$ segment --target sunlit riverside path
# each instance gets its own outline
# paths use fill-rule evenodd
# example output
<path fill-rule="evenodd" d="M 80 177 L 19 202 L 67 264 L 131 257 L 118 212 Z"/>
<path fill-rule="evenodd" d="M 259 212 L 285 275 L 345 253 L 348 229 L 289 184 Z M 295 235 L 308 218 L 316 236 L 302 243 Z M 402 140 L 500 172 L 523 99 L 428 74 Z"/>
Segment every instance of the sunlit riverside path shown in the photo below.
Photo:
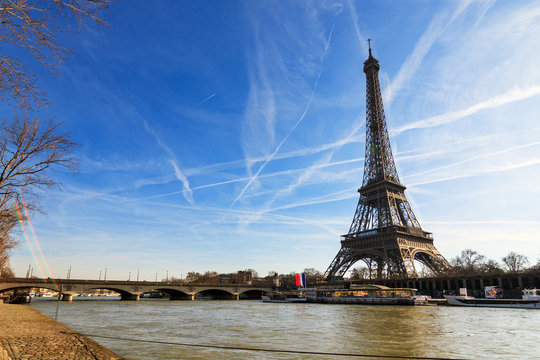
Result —
<path fill-rule="evenodd" d="M 0 278 L 0 293 L 8 290 L 30 288 L 39 288 L 52 290 L 61 292 L 63 300 L 71 300 L 74 295 L 94 290 L 111 290 L 120 294 L 122 300 L 139 300 L 140 294 L 156 291 L 166 292 L 169 295 L 171 300 L 194 300 L 198 294 L 204 294 L 216 299 L 234 299 L 238 300 L 242 298 L 261 298 L 262 294 L 267 293 L 271 291 L 271 287 L 229 284 L 223 285 L 211 285 L 197 284 L 179 285 L 166 282 L 130 281 L 102 280 L 53 279 L 27 278 Z"/>
<path fill-rule="evenodd" d="M 0 359 L 4 360 L 27 359 L 53 359 L 57 360 L 86 359 L 122 359 L 122 357 L 66 326 L 54 320 L 33 308 L 26 305 L 11 305 L 0 303 Z"/>
<path fill-rule="evenodd" d="M 536 331 L 540 316 L 540 311 L 521 309 L 485 309 L 443 306 L 390 306 L 368 305 L 288 304 L 275 304 L 258 301 L 171 301 L 154 300 L 133 302 L 77 300 L 61 303 L 57 319 L 128 359 L 342 359 L 367 358 L 416 359 L 420 358 L 443 359 L 532 359 L 540 352 L 540 332 Z M 31 306 L 54 317 L 56 309 L 56 301 L 32 301 Z M 239 351 L 231 348 L 350 354 L 356 356 L 312 355 L 247 350 Z"/>

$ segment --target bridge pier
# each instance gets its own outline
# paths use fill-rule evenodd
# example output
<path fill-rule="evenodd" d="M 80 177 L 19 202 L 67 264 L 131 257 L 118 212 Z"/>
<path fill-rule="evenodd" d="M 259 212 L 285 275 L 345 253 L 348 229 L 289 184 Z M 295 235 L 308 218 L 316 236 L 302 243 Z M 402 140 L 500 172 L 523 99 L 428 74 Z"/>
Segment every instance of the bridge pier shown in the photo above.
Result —
<path fill-rule="evenodd" d="M 72 301 L 73 294 L 63 293 L 62 296 L 62 301 L 68 301 L 68 302 Z"/>
<path fill-rule="evenodd" d="M 122 295 L 121 293 L 121 301 L 139 301 L 140 299 L 140 294 L 123 293 Z"/>
<path fill-rule="evenodd" d="M 234 294 L 232 295 L 236 298 L 234 299 L 238 301 L 239 299 L 239 294 Z"/>

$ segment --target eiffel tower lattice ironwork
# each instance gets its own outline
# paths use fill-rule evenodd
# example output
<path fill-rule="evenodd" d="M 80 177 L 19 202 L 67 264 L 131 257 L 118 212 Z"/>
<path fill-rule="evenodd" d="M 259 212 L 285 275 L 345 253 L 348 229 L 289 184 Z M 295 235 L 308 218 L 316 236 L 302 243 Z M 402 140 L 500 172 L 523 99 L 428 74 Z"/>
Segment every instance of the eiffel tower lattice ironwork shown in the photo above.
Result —
<path fill-rule="evenodd" d="M 434 246 L 432 233 L 427 232 L 422 229 L 405 195 L 405 186 L 400 183 L 392 153 L 386 123 L 378 76 L 380 66 L 378 60 L 373 57 L 369 46 L 369 57 L 364 63 L 364 71 L 366 75 L 366 138 L 364 172 L 362 186 L 359 190 L 360 198 L 348 234 L 342 235 L 341 248 L 325 273 L 327 280 L 341 278 L 356 261 L 364 260 L 370 271 L 376 271 L 377 278 L 388 277 L 410 278 L 418 277 L 415 260 L 423 264 L 436 274 L 450 265 Z"/>

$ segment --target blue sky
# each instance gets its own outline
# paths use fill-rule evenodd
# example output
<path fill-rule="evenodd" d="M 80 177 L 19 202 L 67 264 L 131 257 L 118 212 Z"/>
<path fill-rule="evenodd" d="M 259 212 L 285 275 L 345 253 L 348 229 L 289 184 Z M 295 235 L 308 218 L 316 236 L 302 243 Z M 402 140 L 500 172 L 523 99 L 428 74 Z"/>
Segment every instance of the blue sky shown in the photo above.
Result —
<path fill-rule="evenodd" d="M 365 78 L 361 67 L 367 56 L 367 39 L 372 38 L 373 55 L 381 62 L 380 80 L 394 157 L 407 196 L 424 230 L 433 232 L 436 246 L 448 260 L 467 247 L 498 261 L 511 250 L 526 255 L 534 264 L 540 256 L 540 186 L 540 69 L 540 2 L 536 1 L 235 1 L 153 1 L 118 1 L 108 16 L 110 27 L 104 29 L 89 25 L 79 34 L 62 35 L 62 40 L 78 54 L 62 65 L 60 78 L 39 70 L 40 84 L 49 94 L 49 110 L 80 145 L 76 152 L 81 164 L 79 175 L 56 172 L 63 185 L 45 195 L 42 206 L 48 214 L 35 214 L 31 221 L 54 277 L 64 277 L 70 265 L 72 278 L 95 278 L 107 267 L 109 279 L 125 279 L 139 269 L 141 280 L 185 275 L 188 271 L 232 272 L 252 267 L 264 276 L 271 270 L 287 273 L 312 267 L 324 272 L 340 247 L 340 235 L 347 232 L 355 210 L 363 173 L 365 126 Z M 24 275 L 32 259 L 25 244 L 12 253 L 12 265 L 17 275 Z"/>

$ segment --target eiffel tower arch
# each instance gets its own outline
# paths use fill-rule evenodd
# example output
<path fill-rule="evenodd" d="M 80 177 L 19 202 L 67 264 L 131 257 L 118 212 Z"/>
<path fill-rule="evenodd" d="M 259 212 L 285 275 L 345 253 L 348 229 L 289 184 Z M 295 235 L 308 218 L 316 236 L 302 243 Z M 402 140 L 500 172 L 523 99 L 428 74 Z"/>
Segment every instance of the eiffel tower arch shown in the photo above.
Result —
<path fill-rule="evenodd" d="M 325 276 L 327 280 L 342 278 L 352 265 L 359 261 L 364 261 L 370 271 L 376 273 L 377 278 L 388 277 L 411 278 L 418 277 L 415 261 L 422 263 L 437 275 L 450 265 L 434 245 L 432 233 L 423 230 L 412 209 L 405 195 L 405 186 L 400 182 L 391 150 L 378 76 L 380 66 L 378 60 L 373 57 L 369 46 L 369 58 L 365 61 L 363 70 L 366 75 L 366 137 L 364 171 L 362 186 L 358 191 L 360 196 L 349 232 L 342 236 L 341 248 L 326 271 Z"/>

